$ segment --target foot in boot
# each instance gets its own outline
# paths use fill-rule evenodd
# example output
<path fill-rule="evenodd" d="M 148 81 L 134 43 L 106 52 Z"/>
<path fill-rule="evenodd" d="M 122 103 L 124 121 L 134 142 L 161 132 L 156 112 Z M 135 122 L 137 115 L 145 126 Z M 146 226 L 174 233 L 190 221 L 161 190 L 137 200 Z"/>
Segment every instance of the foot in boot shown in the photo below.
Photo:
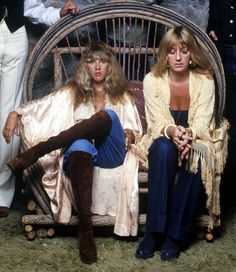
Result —
<path fill-rule="evenodd" d="M 7 166 L 11 169 L 14 174 L 18 174 L 24 170 L 25 169 L 24 165 L 24 161 L 22 161 L 22 159 L 18 157 L 16 157 L 14 158 L 7 163 Z"/>
<path fill-rule="evenodd" d="M 34 147 L 27 150 L 14 158 L 7 163 L 7 166 L 11 169 L 14 174 L 19 174 L 23 172 L 24 170 L 37 161 L 38 157 L 36 154 L 38 152 L 35 152 L 35 148 Z"/>
<path fill-rule="evenodd" d="M 92 264 L 97 262 L 97 256 L 96 245 L 94 245 L 92 249 L 91 245 L 89 250 L 87 249 L 88 250 L 82 249 L 80 251 L 80 258 L 83 263 L 91 265 Z"/>
<path fill-rule="evenodd" d="M 91 264 L 97 262 L 97 251 L 95 243 L 94 238 L 91 220 L 83 220 L 83 219 L 79 221 L 78 231 L 78 235 L 80 252 L 80 258 L 83 263 L 87 264 Z"/>
<path fill-rule="evenodd" d="M 157 250 L 159 250 L 164 240 L 164 235 L 160 233 L 154 232 L 146 232 L 146 233 L 138 248 L 135 253 L 135 257 L 139 259 L 143 259 L 152 258 Z"/>
<path fill-rule="evenodd" d="M 178 258 L 179 255 L 182 247 L 183 242 L 182 241 L 171 238 L 167 238 L 165 242 L 163 244 L 161 250 L 161 260 L 165 261 L 169 261 L 173 259 Z"/>

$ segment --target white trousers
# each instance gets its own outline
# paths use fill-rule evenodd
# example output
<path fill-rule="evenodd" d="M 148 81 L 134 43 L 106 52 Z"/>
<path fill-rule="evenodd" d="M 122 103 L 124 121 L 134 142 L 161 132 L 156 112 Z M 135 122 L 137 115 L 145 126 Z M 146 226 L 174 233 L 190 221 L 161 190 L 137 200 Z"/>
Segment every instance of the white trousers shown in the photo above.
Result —
<path fill-rule="evenodd" d="M 2 132 L 8 113 L 18 106 L 20 104 L 22 96 L 22 78 L 28 52 L 28 41 L 26 31 L 24 26 L 13 33 L 10 32 L 4 20 L 0 24 L 0 206 L 10 207 L 13 199 L 15 188 L 15 178 L 12 174 L 11 170 L 7 167 L 6 162 L 8 161 L 18 153 L 20 144 L 19 137 L 14 136 L 10 144 L 6 144 L 4 137 L 2 136 Z"/>

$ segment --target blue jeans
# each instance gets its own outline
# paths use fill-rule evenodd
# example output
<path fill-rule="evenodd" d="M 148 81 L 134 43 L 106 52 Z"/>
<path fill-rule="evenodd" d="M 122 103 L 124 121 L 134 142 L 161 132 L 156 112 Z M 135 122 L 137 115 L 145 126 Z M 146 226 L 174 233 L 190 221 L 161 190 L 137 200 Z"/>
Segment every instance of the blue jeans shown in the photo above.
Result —
<path fill-rule="evenodd" d="M 164 233 L 169 237 L 181 240 L 188 240 L 190 232 L 195 216 L 196 210 L 198 206 L 200 193 L 202 184 L 200 167 L 196 174 L 187 171 L 184 165 L 179 168 L 177 164 L 178 150 L 171 140 L 161 137 L 154 141 L 149 150 L 149 154 L 148 158 L 149 162 L 148 183 L 149 194 L 148 195 L 147 226 L 147 231 Z M 178 177 L 175 184 L 176 173 L 178 173 Z"/>
<path fill-rule="evenodd" d="M 114 168 L 119 166 L 123 164 L 126 155 L 125 136 L 124 131 L 121 125 L 118 117 L 116 113 L 112 110 L 105 110 L 109 115 L 112 121 L 112 125 L 111 130 L 108 136 L 102 142 L 97 145 L 93 145 L 93 143 L 86 139 L 79 139 L 72 143 L 72 144 L 67 150 L 64 156 L 63 167 L 66 171 L 67 167 L 68 159 L 71 153 L 77 151 L 82 151 L 88 153 L 92 155 L 92 162 L 94 166 L 98 166 L 102 168 Z"/>

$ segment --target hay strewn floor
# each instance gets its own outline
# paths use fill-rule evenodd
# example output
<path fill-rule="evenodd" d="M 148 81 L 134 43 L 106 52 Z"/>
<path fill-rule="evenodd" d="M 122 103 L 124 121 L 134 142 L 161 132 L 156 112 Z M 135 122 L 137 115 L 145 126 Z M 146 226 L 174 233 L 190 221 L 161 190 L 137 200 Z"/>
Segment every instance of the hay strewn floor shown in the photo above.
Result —
<path fill-rule="evenodd" d="M 208 243 L 204 241 L 197 241 L 192 244 L 190 248 L 183 252 L 177 260 L 170 262 L 162 262 L 159 257 L 159 252 L 157 252 L 154 258 L 144 261 L 135 260 L 134 253 L 141 238 L 131 241 L 125 241 L 119 240 L 111 235 L 101 235 L 102 230 L 97 231 L 97 235 L 96 240 L 98 249 L 99 259 L 98 263 L 91 266 L 84 265 L 80 261 L 78 254 L 77 240 L 71 231 L 62 235 L 58 235 L 52 239 L 37 239 L 33 241 L 28 241 L 25 236 L 22 225 L 20 223 L 20 217 L 22 213 L 22 208 L 15 207 L 9 217 L 0 219 L 0 272 L 70 272 L 85 271 L 108 272 L 126 272 L 153 271 L 170 272 L 185 271 L 236 272 L 236 205 L 233 206 L 223 220 L 222 235 L 212 243 Z"/>

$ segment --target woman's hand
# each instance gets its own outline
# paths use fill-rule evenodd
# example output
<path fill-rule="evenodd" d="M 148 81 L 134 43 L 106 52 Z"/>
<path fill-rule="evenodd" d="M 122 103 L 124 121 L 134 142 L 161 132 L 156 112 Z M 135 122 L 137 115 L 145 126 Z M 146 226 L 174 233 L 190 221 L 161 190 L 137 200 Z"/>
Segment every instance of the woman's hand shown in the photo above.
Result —
<path fill-rule="evenodd" d="M 181 126 L 175 126 L 177 127 L 172 127 L 168 129 L 168 135 L 170 135 L 170 139 L 171 138 L 173 142 L 180 151 L 182 145 L 183 145 L 182 141 L 182 137 L 184 133 L 184 131 Z"/>
<path fill-rule="evenodd" d="M 5 125 L 3 129 L 2 134 L 5 139 L 6 142 L 9 143 L 11 142 L 11 139 L 14 133 L 17 126 L 17 121 L 19 114 L 17 112 L 13 111 L 14 112 L 10 112 L 6 121 Z"/>
<path fill-rule="evenodd" d="M 192 135 L 189 129 L 185 128 L 181 126 L 176 127 L 179 129 L 179 140 L 178 138 L 179 145 L 178 145 L 179 147 L 181 158 L 182 159 L 186 158 L 187 160 L 190 150 L 192 146 Z"/>
<path fill-rule="evenodd" d="M 125 142 L 125 144 L 128 150 L 129 148 L 130 150 L 131 144 L 135 142 L 135 136 L 132 130 L 130 129 L 124 129 L 124 132 L 126 137 Z"/>
<path fill-rule="evenodd" d="M 168 129 L 167 133 L 169 137 L 170 138 L 171 138 L 173 142 L 176 146 L 178 150 L 179 150 L 181 155 L 181 159 L 188 158 L 189 152 L 192 146 L 192 136 L 190 130 L 181 126 L 169 126 Z"/>
<path fill-rule="evenodd" d="M 70 13 L 74 15 L 78 13 L 79 13 L 80 9 L 75 5 L 73 0 L 67 0 L 63 7 L 60 11 L 60 17 L 63 17 Z"/>
<path fill-rule="evenodd" d="M 215 32 L 216 31 L 211 30 L 213 31 L 210 31 L 209 35 L 214 41 L 218 41 L 218 38 Z"/>

